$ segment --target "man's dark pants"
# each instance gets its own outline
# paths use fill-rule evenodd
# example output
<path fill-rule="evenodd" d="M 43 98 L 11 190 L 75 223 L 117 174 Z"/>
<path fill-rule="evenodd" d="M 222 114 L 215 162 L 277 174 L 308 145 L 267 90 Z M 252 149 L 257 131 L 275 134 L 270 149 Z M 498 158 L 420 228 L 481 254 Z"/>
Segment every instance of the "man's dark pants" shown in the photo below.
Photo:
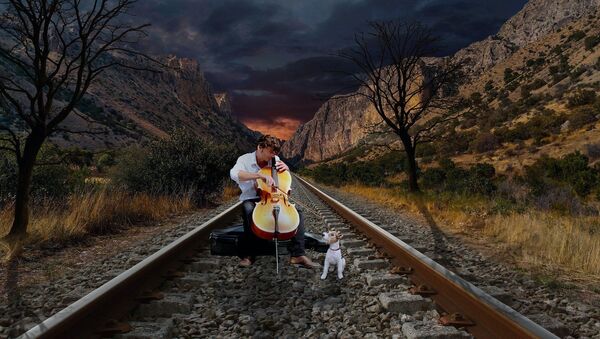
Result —
<path fill-rule="evenodd" d="M 253 250 L 256 241 L 260 239 L 255 235 L 251 229 L 252 214 L 255 206 L 255 203 L 260 201 L 260 199 L 243 200 L 242 208 L 242 215 L 244 227 L 244 235 L 240 242 L 239 254 L 241 258 L 253 256 L 254 251 Z M 301 256 L 305 255 L 304 224 L 303 212 L 298 207 L 297 209 L 300 217 L 300 221 L 298 226 L 298 230 L 295 236 L 290 239 L 290 243 L 288 247 L 288 251 L 292 257 Z"/>

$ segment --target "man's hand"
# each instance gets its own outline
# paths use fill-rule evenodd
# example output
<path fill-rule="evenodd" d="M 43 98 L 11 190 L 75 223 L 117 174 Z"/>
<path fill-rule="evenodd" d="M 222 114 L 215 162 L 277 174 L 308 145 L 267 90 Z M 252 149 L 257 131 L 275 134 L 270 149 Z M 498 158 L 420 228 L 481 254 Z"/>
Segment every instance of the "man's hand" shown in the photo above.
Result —
<path fill-rule="evenodd" d="M 261 179 L 269 186 L 274 186 L 275 184 L 273 178 L 271 176 L 263 175 L 262 174 Z"/>
<path fill-rule="evenodd" d="M 289 168 L 284 162 L 280 161 L 279 160 L 276 164 L 276 169 L 277 169 L 279 173 L 283 172 L 287 170 L 289 170 Z"/>

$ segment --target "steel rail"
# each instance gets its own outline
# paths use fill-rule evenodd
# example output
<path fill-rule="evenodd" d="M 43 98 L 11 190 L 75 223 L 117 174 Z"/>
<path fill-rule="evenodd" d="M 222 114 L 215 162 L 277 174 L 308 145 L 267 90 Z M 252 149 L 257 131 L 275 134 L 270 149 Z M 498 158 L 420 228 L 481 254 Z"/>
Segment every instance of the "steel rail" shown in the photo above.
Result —
<path fill-rule="evenodd" d="M 414 269 L 409 277 L 412 282 L 416 285 L 424 284 L 437 293 L 430 296 L 443 311 L 450 313 L 459 313 L 475 324 L 465 328 L 477 338 L 559 338 L 555 335 L 499 301 L 416 250 L 388 232 L 355 212 L 317 188 L 306 180 L 296 176 L 309 189 L 344 218 L 353 224 L 375 244 L 383 248 L 391 257 L 392 262 L 397 265 Z"/>
<path fill-rule="evenodd" d="M 102 326 L 108 319 L 119 319 L 126 315 L 139 301 L 136 300 L 144 291 L 154 289 L 163 282 L 168 271 L 176 269 L 182 265 L 181 259 L 192 254 L 202 242 L 206 242 L 208 232 L 216 227 L 221 226 L 238 216 L 241 202 L 238 202 L 223 212 L 207 221 L 106 283 L 26 332 L 18 338 L 89 338 L 98 337 L 98 326 Z"/>

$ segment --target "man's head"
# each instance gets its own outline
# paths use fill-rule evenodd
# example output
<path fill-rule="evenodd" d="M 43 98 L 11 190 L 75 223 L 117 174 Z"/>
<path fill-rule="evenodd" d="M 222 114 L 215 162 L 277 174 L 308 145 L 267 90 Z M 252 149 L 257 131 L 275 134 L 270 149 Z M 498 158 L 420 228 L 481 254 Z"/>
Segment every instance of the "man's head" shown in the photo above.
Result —
<path fill-rule="evenodd" d="M 258 161 L 268 161 L 274 156 L 278 154 L 280 150 L 280 142 L 276 137 L 268 135 L 264 135 L 259 138 L 257 144 L 257 148 L 256 155 Z"/>

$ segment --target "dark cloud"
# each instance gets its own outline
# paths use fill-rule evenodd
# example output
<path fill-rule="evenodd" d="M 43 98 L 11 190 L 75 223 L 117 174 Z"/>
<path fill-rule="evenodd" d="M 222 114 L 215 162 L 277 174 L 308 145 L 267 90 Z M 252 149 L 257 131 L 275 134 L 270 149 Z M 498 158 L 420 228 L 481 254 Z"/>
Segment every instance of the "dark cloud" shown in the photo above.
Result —
<path fill-rule="evenodd" d="M 155 54 L 173 54 L 198 59 L 214 88 L 232 93 L 234 111 L 242 120 L 263 122 L 283 116 L 301 122 L 309 120 L 321 102 L 316 98 L 344 87 L 337 77 L 329 71 L 338 67 L 340 61 L 330 56 L 337 50 L 349 47 L 356 32 L 367 30 L 368 20 L 420 20 L 439 35 L 443 44 L 439 54 L 448 55 L 473 42 L 495 33 L 505 21 L 522 7 L 527 0 L 480 1 L 480 0 L 313 0 L 294 1 L 260 0 L 234 1 L 162 0 L 146 0 L 139 2 L 136 13 L 138 19 L 151 22 L 150 36 L 141 47 Z"/>

